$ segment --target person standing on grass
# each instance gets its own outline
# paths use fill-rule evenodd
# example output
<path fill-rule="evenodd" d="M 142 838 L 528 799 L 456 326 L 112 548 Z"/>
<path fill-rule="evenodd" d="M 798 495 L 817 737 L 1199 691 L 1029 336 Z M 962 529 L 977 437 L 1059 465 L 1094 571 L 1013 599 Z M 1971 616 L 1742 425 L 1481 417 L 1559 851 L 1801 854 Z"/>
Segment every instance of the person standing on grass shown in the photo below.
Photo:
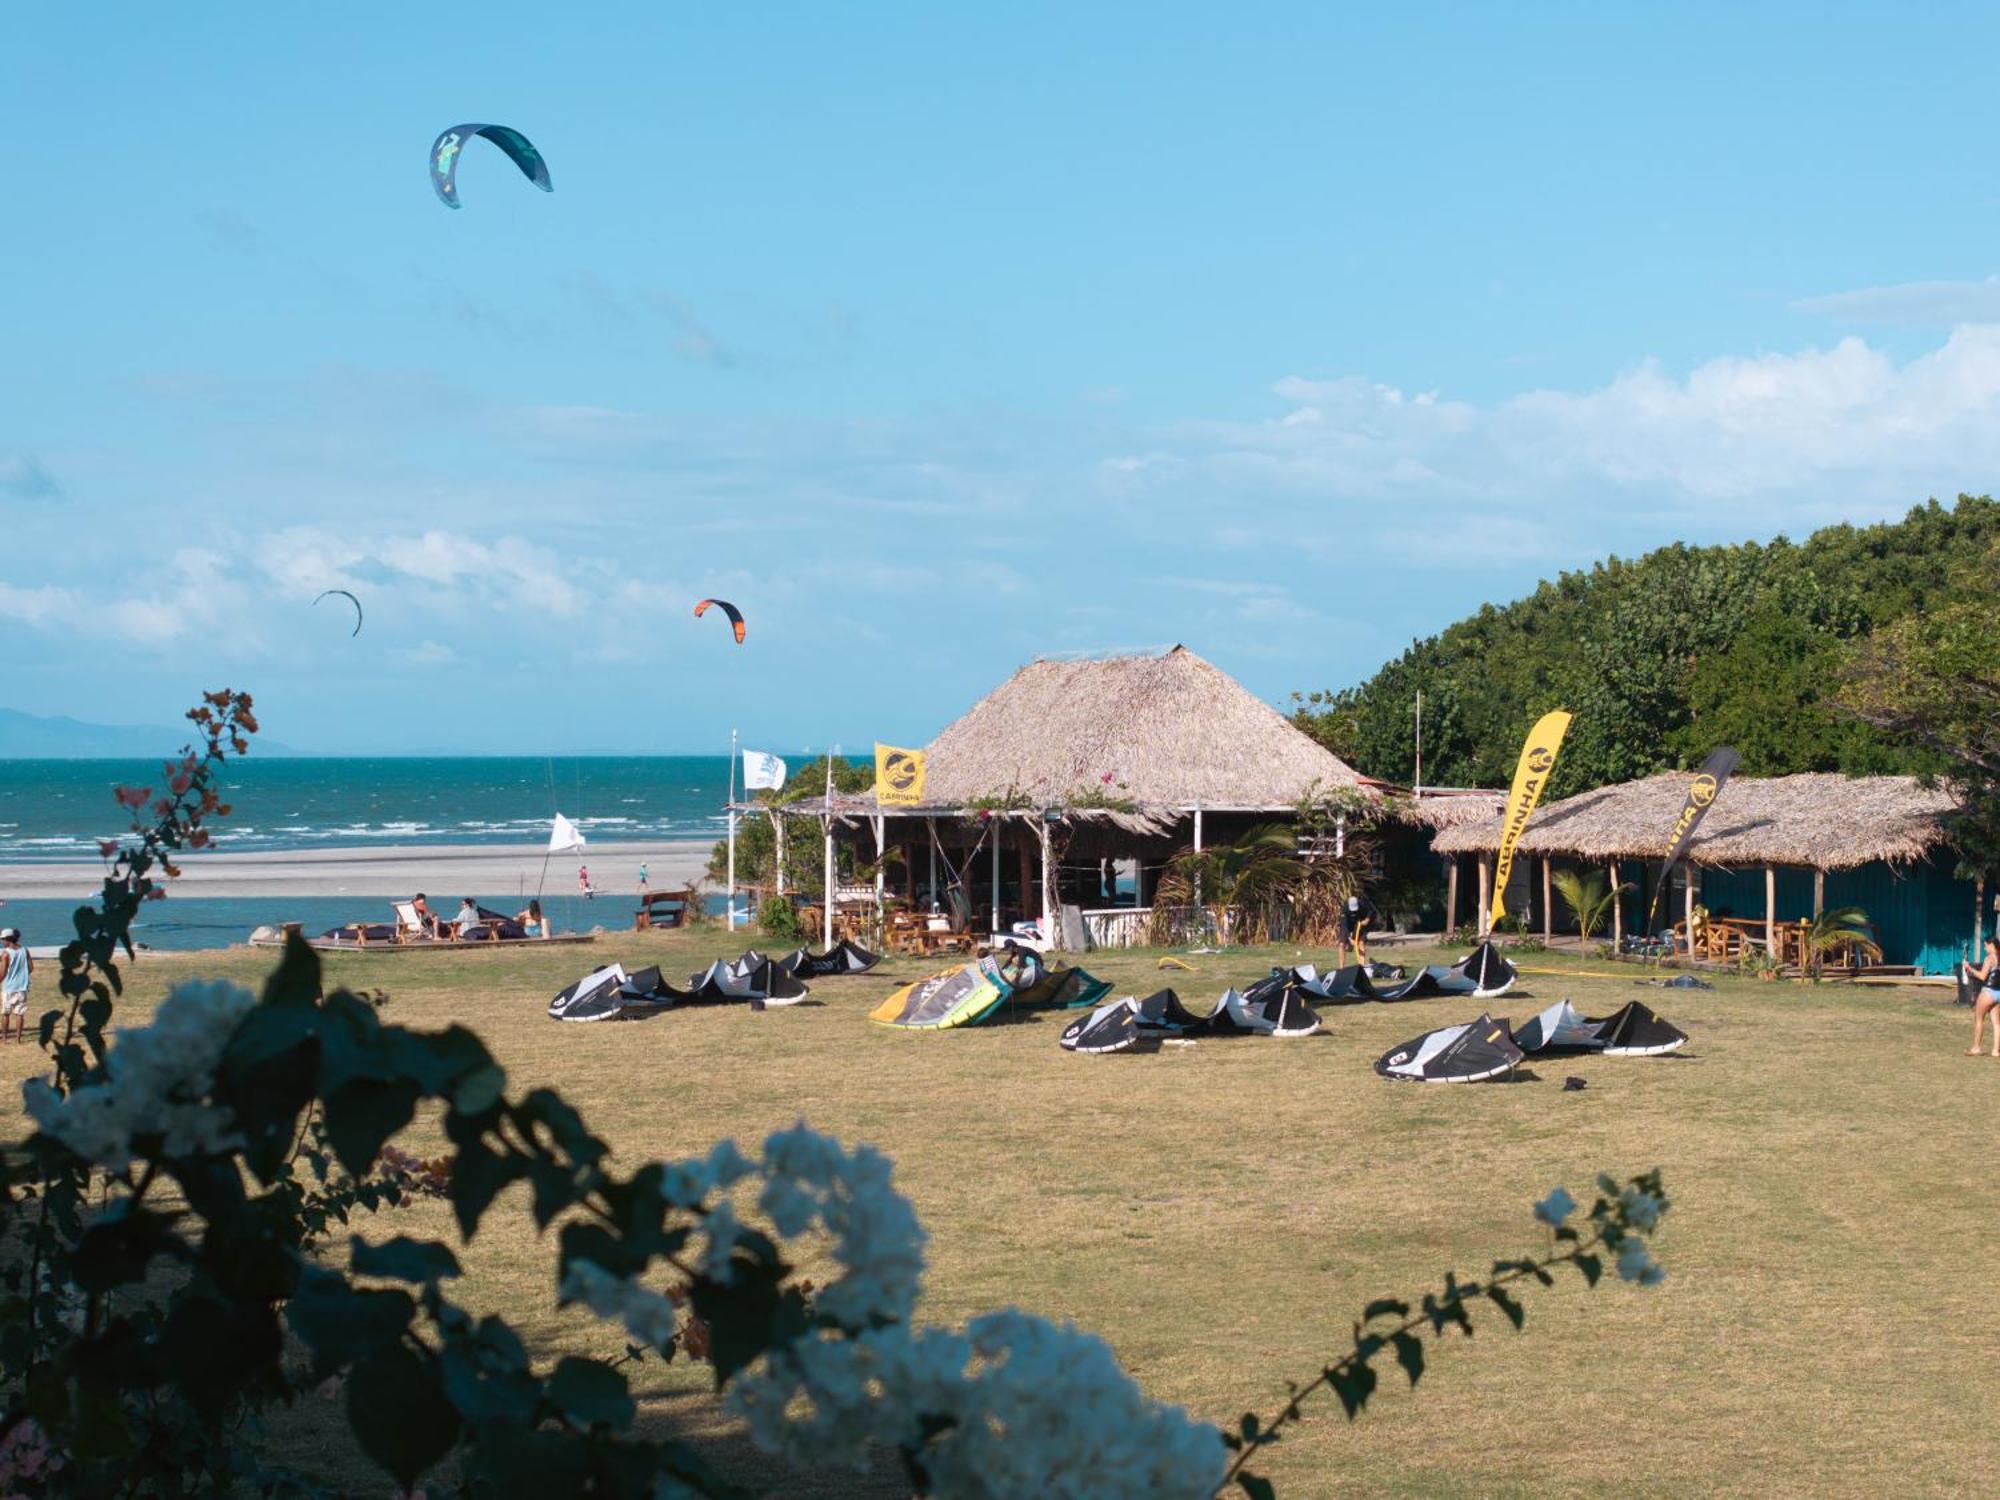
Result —
<path fill-rule="evenodd" d="M 1980 1040 L 1983 1027 L 1990 1015 L 1992 1023 L 1992 1056 L 2000 1059 L 2000 935 L 1986 937 L 1983 963 L 1969 970 L 1970 975 L 1980 986 L 1974 995 L 1972 1044 L 1965 1055 L 1976 1056 L 1981 1052 Z"/>
<path fill-rule="evenodd" d="M 1366 928 L 1379 918 L 1379 914 L 1373 902 L 1364 894 L 1357 893 L 1347 897 L 1340 908 L 1336 934 L 1339 960 L 1344 966 L 1348 947 L 1353 947 L 1356 963 L 1364 967 L 1370 962 L 1366 947 Z"/>
<path fill-rule="evenodd" d="M 11 1026 L 17 1042 L 25 1043 L 30 981 L 34 966 L 32 957 L 22 945 L 20 931 L 11 927 L 0 932 L 0 1042 L 4 1042 Z"/>

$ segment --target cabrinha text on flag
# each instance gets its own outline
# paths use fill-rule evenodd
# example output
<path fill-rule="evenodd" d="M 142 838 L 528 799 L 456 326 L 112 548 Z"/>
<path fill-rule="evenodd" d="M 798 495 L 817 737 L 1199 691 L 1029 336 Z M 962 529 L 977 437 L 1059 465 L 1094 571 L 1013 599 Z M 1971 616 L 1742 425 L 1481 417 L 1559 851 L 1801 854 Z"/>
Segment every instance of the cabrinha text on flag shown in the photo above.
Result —
<path fill-rule="evenodd" d="M 1543 716 L 1529 733 L 1515 772 L 1507 804 L 1499 842 L 1488 928 L 1496 926 L 1505 915 L 1504 894 L 1510 875 L 1514 851 L 1529 819 L 1547 784 L 1572 715 L 1559 709 Z"/>
<path fill-rule="evenodd" d="M 1690 783 L 1685 801 L 1674 825 L 1668 854 L 1655 889 L 1644 930 L 1652 933 L 1662 896 L 1668 887 L 1673 870 L 1684 856 L 1700 823 L 1739 763 L 1741 757 L 1732 746 L 1719 746 L 1710 753 Z"/>
<path fill-rule="evenodd" d="M 877 744 L 875 790 L 878 804 L 892 806 L 914 806 L 922 802 L 925 777 L 925 752 Z"/>

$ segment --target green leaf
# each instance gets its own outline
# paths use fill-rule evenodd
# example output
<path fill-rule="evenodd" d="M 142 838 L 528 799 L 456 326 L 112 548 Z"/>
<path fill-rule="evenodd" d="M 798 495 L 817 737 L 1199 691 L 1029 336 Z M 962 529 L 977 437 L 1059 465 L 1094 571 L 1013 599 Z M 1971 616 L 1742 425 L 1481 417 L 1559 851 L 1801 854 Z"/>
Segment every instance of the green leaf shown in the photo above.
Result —
<path fill-rule="evenodd" d="M 796 1289 L 779 1289 L 788 1267 L 751 1262 L 740 1255 L 732 1262 L 732 1280 L 726 1284 L 698 1276 L 689 1287 L 691 1305 L 711 1331 L 711 1357 L 718 1389 L 766 1350 L 788 1344 L 807 1331 L 811 1321 L 804 1299 Z"/>
<path fill-rule="evenodd" d="M 365 1453 L 408 1491 L 419 1477 L 455 1447 L 460 1429 L 459 1415 L 445 1396 L 435 1362 L 401 1342 L 382 1349 L 355 1367 L 346 1384 L 346 1408 L 353 1433 Z"/>
<path fill-rule="evenodd" d="M 420 1092 L 413 1082 L 406 1080 L 380 1081 L 356 1077 L 325 1098 L 324 1103 L 328 1139 L 336 1157 L 349 1173 L 358 1177 L 371 1170 L 382 1146 L 412 1120 Z"/>
<path fill-rule="evenodd" d="M 1405 1331 L 1391 1335 L 1398 1361 L 1407 1374 L 1410 1384 L 1414 1388 L 1422 1376 L 1425 1366 L 1425 1356 L 1421 1340 Z"/>
<path fill-rule="evenodd" d="M 352 1243 L 351 1266 L 356 1275 L 382 1277 L 422 1284 L 460 1275 L 461 1267 L 451 1250 L 441 1242 L 398 1236 L 380 1245 L 371 1245 L 358 1238 Z"/>
<path fill-rule="evenodd" d="M 260 1001 L 260 1009 L 287 1009 L 312 1011 L 322 992 L 321 958 L 297 933 L 288 935 L 278 967 L 267 978 Z"/>
<path fill-rule="evenodd" d="M 1253 1441 L 1257 1438 L 1260 1428 L 1260 1420 L 1254 1412 L 1245 1412 L 1239 1420 L 1239 1431 L 1244 1439 Z"/>
<path fill-rule="evenodd" d="M 1270 1480 L 1247 1472 L 1237 1474 L 1237 1483 L 1249 1500 L 1276 1500 L 1276 1491 Z"/>
<path fill-rule="evenodd" d="M 1393 1298 L 1382 1298 L 1369 1303 L 1364 1310 L 1363 1322 L 1371 1321 L 1380 1316 L 1407 1317 L 1410 1308 L 1406 1302 Z"/>
<path fill-rule="evenodd" d="M 1343 1406 L 1349 1419 L 1353 1420 L 1364 1407 L 1377 1384 L 1377 1377 L 1371 1367 L 1363 1363 L 1330 1369 L 1328 1373 L 1328 1382 Z"/>
<path fill-rule="evenodd" d="M 473 1493 L 496 1500 L 538 1500 L 588 1493 L 591 1480 L 591 1452 L 571 1435 L 556 1431 L 535 1431 L 525 1425 L 495 1425 L 479 1428 L 466 1463 L 466 1475 Z M 622 1493 L 643 1496 L 649 1489 L 635 1486 Z M 710 1489 L 695 1493 L 714 1494 Z"/>
<path fill-rule="evenodd" d="M 568 1168 L 551 1161 L 536 1159 L 528 1163 L 528 1174 L 533 1190 L 533 1216 L 538 1229 L 543 1229 L 559 1215 L 577 1202 L 582 1195 Z"/>
<path fill-rule="evenodd" d="M 1487 1297 L 1504 1312 L 1518 1332 L 1524 1325 L 1524 1313 L 1520 1303 L 1498 1286 L 1489 1286 L 1486 1290 Z"/>
<path fill-rule="evenodd" d="M 313 1353 L 316 1371 L 324 1376 L 371 1355 L 396 1342 L 412 1324 L 416 1304 L 407 1292 L 391 1289 L 353 1289 L 338 1274 L 310 1268 L 302 1277 L 298 1290 L 286 1306 L 285 1317 L 294 1332 Z"/>
<path fill-rule="evenodd" d="M 548 1398 L 574 1426 L 586 1429 L 602 1425 L 618 1432 L 627 1429 L 637 1412 L 624 1375 L 599 1361 L 569 1355 L 559 1361 L 548 1385 Z"/>
<path fill-rule="evenodd" d="M 1602 1264 L 1600 1258 L 1594 1255 L 1579 1254 L 1575 1258 L 1575 1263 L 1584 1276 L 1588 1285 L 1594 1288 L 1602 1273 Z"/>
<path fill-rule="evenodd" d="M 154 1257 L 182 1248 L 172 1229 L 175 1217 L 138 1207 L 116 1216 L 101 1219 L 85 1232 L 71 1264 L 71 1273 L 77 1285 L 86 1292 L 102 1292 L 141 1280 Z"/>
<path fill-rule="evenodd" d="M 468 1242 L 473 1237 L 486 1210 L 505 1187 L 527 1173 L 527 1165 L 515 1156 L 496 1153 L 478 1139 L 461 1144 L 453 1163 L 449 1188 L 450 1197 L 461 1233 Z"/>

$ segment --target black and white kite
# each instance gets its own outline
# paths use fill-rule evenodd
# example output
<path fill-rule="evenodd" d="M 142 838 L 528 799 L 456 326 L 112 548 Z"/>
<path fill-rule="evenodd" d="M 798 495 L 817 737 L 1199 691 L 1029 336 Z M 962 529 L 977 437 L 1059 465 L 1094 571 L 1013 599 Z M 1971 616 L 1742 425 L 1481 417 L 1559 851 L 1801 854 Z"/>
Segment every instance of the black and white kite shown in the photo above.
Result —
<path fill-rule="evenodd" d="M 1669 1053 L 1687 1044 L 1687 1035 L 1635 1000 L 1606 1018 L 1585 1018 L 1565 999 L 1528 1020 L 1514 1037 L 1523 1052 L 1595 1052 L 1610 1056 L 1647 1056 Z"/>
<path fill-rule="evenodd" d="M 865 973 L 880 962 L 880 957 L 844 938 L 822 954 L 810 954 L 802 947 L 772 962 L 782 973 L 803 979 Z"/>
<path fill-rule="evenodd" d="M 1483 1015 L 1475 1021 L 1433 1030 L 1384 1054 L 1374 1066 L 1381 1076 L 1395 1080 L 1429 1083 L 1468 1083 L 1491 1080 L 1508 1074 L 1522 1061 L 1523 1053 L 1512 1039 L 1508 1019 Z"/>
<path fill-rule="evenodd" d="M 641 1019 L 661 1013 L 686 996 L 662 984 L 657 968 L 644 969 L 630 975 L 619 965 L 614 963 L 594 971 L 560 991 L 548 1005 L 550 1019 L 572 1022 Z"/>

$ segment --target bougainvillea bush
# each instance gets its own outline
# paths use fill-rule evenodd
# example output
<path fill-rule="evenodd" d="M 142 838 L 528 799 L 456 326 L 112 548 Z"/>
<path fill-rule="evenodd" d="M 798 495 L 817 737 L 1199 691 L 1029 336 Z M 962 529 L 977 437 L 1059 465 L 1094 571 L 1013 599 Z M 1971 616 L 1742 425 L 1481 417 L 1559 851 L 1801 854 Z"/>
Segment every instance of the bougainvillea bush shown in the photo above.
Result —
<path fill-rule="evenodd" d="M 1470 1328 L 1480 1303 L 1522 1323 L 1517 1291 L 1573 1268 L 1594 1285 L 1609 1266 L 1632 1283 L 1660 1278 L 1646 1242 L 1667 1205 L 1656 1175 L 1602 1187 L 1586 1214 L 1559 1189 L 1536 1207 L 1547 1249 L 1421 1296 L 1371 1303 L 1330 1362 L 1265 1418 L 1247 1414 L 1226 1431 L 1147 1398 L 1099 1338 L 1008 1308 L 948 1330 L 918 1320 L 926 1235 L 884 1155 L 794 1125 L 749 1150 L 724 1140 L 699 1158 L 614 1170 L 609 1145 L 551 1088 L 517 1093 L 478 1037 L 461 1026 L 426 1032 L 385 1023 L 379 998 L 324 992 L 317 957 L 295 938 L 259 995 L 220 981 L 176 985 L 148 1022 L 108 1036 L 131 919 L 179 850 L 206 842 L 217 769 L 256 727 L 248 697 L 221 693 L 193 713 L 204 742 L 164 768 L 166 789 L 120 788 L 138 823 L 62 959 L 61 1006 L 40 1020 L 50 1073 L 24 1086 L 34 1133 L 5 1153 L 0 1319 L 0 1495 L 316 1494 L 312 1480 L 266 1464 L 257 1440 L 264 1412 L 309 1393 L 336 1394 L 357 1444 L 399 1489 L 476 1496 L 733 1496 L 748 1493 L 636 1407 L 626 1372 L 643 1358 L 699 1358 L 711 1367 L 717 1400 L 761 1448 L 802 1468 L 867 1464 L 884 1449 L 900 1455 L 913 1493 L 943 1497 L 1271 1495 L 1251 1464 L 1323 1392 L 1354 1417 L 1375 1388 L 1374 1360 L 1391 1356 L 1413 1384 L 1424 1370 L 1426 1341 Z M 536 1361 L 504 1318 L 469 1314 L 450 1295 L 462 1269 L 451 1244 L 356 1227 L 415 1193 L 447 1197 L 467 1242 L 490 1214 L 524 1212 L 554 1234 L 550 1273 L 561 1297 L 603 1320 L 603 1352 Z M 394 1143 L 423 1106 L 439 1115 L 449 1150 L 425 1161 Z M 799 1249 L 826 1250 L 839 1273 L 814 1286 L 793 1269 Z"/>

